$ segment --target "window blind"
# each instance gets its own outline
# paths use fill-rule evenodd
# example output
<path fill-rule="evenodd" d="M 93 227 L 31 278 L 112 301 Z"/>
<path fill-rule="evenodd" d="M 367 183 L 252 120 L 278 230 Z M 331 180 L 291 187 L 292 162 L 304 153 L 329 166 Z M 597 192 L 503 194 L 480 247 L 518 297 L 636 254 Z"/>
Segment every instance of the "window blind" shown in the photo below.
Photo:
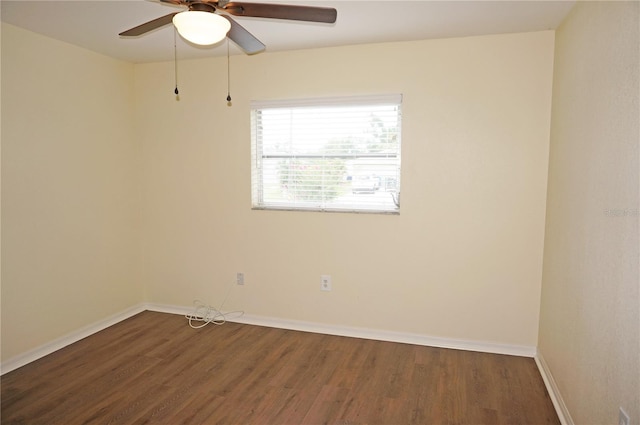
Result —
<path fill-rule="evenodd" d="M 252 154 L 252 206 L 257 209 L 272 209 L 361 212 L 398 213 L 400 205 L 401 113 L 402 95 L 394 95 L 262 101 L 251 102 Z"/>

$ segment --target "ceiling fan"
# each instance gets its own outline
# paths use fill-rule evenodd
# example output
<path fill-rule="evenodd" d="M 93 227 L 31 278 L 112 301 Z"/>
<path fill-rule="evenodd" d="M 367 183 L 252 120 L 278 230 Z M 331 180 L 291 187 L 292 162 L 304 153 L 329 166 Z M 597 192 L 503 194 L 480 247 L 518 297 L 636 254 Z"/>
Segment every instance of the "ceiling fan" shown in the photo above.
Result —
<path fill-rule="evenodd" d="M 188 10 L 168 14 L 130 29 L 119 34 L 121 36 L 139 36 L 173 22 L 181 36 L 196 44 L 206 45 L 215 44 L 226 36 L 233 41 L 248 54 L 254 54 L 265 50 L 265 45 L 230 16 L 243 17 L 253 17 L 325 23 L 335 23 L 337 16 L 337 12 L 335 8 L 264 3 L 249 3 L 224 0 L 161 0 L 162 2 L 188 7 Z M 187 33 L 192 24 L 197 33 L 209 31 L 218 31 L 218 35 L 204 41 L 198 38 L 199 33 L 193 40 Z M 185 24 L 179 21 L 196 18 L 198 22 Z"/>

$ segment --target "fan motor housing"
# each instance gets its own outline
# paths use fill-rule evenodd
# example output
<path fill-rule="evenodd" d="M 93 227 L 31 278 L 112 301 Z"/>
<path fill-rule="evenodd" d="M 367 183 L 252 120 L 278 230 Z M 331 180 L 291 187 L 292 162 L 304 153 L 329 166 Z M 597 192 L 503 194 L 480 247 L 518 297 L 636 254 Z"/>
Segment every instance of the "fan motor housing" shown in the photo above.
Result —
<path fill-rule="evenodd" d="M 189 10 L 192 11 L 201 11 L 214 13 L 216 9 L 215 8 L 214 6 L 206 3 L 196 2 L 198 3 L 193 3 L 189 4 Z"/>

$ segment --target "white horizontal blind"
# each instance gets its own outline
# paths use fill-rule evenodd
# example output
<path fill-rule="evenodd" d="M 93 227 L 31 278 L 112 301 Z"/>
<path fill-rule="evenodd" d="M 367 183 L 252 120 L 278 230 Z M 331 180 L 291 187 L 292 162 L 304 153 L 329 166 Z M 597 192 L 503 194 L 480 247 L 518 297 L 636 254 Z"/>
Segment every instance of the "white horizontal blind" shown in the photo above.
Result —
<path fill-rule="evenodd" d="M 401 136 L 401 95 L 266 101 L 251 102 L 252 136 L 252 202 L 255 209 L 282 209 L 395 213 L 399 212 Z"/>

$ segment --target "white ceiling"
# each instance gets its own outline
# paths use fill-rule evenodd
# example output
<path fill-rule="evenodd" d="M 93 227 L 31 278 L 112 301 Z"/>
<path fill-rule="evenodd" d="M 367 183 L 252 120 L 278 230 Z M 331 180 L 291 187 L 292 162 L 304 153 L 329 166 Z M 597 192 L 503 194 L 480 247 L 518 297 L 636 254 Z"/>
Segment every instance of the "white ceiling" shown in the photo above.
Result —
<path fill-rule="evenodd" d="M 574 0 L 492 1 L 466 1 L 334 0 L 326 1 L 248 0 L 252 2 L 266 2 L 333 7 L 339 12 L 336 24 L 320 24 L 256 18 L 235 18 L 238 22 L 266 45 L 268 51 L 276 51 L 370 43 L 537 31 L 557 28 L 574 4 Z M 172 60 L 174 55 L 174 32 L 169 25 L 137 38 L 120 38 L 118 33 L 153 19 L 185 8 L 149 0 L 63 1 L 1 0 L 1 21 L 116 58 L 137 63 Z M 224 42 L 212 47 L 198 48 L 179 39 L 177 50 L 180 59 L 225 55 L 227 50 Z M 232 54 L 240 54 L 240 50 L 232 44 Z"/>

